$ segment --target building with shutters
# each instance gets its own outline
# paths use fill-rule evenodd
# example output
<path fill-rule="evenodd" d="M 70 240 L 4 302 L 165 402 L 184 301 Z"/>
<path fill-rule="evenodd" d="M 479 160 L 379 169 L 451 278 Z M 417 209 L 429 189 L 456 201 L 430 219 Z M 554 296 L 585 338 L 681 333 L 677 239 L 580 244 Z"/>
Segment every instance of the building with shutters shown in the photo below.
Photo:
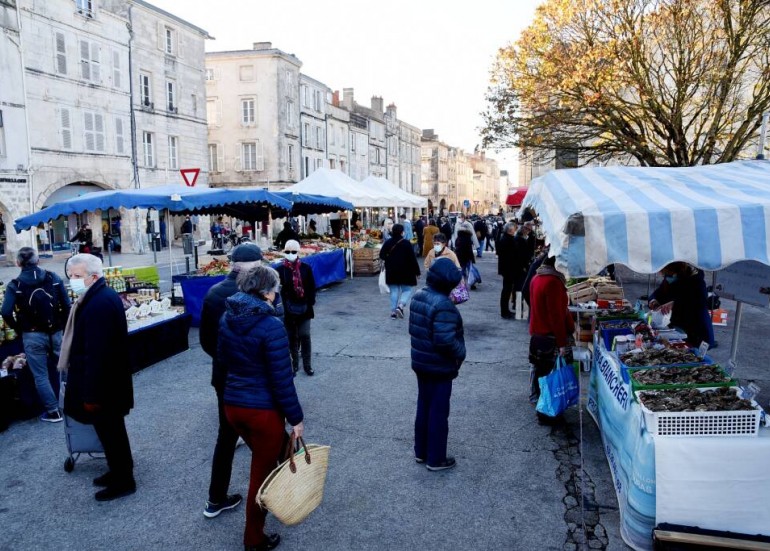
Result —
<path fill-rule="evenodd" d="M 299 93 L 301 140 L 301 179 L 308 176 L 317 169 L 326 167 L 327 162 L 327 138 L 326 105 L 331 99 L 331 89 L 323 83 L 304 74 L 300 74 L 299 78 L 300 86 Z"/>
<path fill-rule="evenodd" d="M 308 127 L 307 138 L 308 147 L 304 150 L 301 142 L 302 128 L 300 121 L 300 76 L 301 60 L 272 46 L 271 42 L 256 42 L 250 50 L 210 52 L 205 55 L 206 89 L 206 107 L 208 122 L 208 161 L 211 186 L 281 188 L 299 181 L 302 177 L 304 165 L 303 151 L 307 151 L 309 167 L 325 150 L 325 139 L 322 131 L 319 144 L 317 129 L 326 130 L 317 121 L 323 117 L 324 107 L 316 111 L 315 96 L 309 92 L 303 120 Z M 313 79 L 306 79 L 309 88 L 318 89 L 322 86 L 309 86 Z"/>
<path fill-rule="evenodd" d="M 211 37 L 205 31 L 142 0 L 50 0 L 43 2 L 29 0 L 3 1 L 3 9 L 9 12 L 3 21 L 19 20 L 20 30 L 17 48 L 24 69 L 20 80 L 12 75 L 11 64 L 3 65 L 2 89 L 21 97 L 26 117 L 13 116 L 14 124 L 25 118 L 29 161 L 26 167 L 26 182 L 17 182 L 16 193 L 2 196 L 26 198 L 8 207 L 18 217 L 92 190 L 150 186 L 182 180 L 177 170 L 183 166 L 204 168 L 197 185 L 207 184 L 203 65 L 204 40 Z M 81 223 L 90 222 L 96 246 L 103 245 L 103 230 L 113 235 L 124 251 L 142 250 L 146 244 L 143 213 L 111 212 L 76 215 L 53 223 L 48 235 L 55 247 L 64 248 Z M 18 245 L 33 244 L 35 237 L 23 236 Z M 13 50 L 4 48 L 0 56 L 14 56 Z"/>

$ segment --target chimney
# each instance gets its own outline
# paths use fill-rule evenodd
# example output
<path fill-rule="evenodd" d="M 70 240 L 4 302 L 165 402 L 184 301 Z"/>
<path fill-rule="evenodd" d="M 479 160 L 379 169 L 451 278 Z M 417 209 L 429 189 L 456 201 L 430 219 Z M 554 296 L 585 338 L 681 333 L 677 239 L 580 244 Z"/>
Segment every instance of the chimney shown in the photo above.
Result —
<path fill-rule="evenodd" d="M 379 114 L 382 114 L 384 111 L 384 102 L 382 97 L 376 96 L 371 96 L 371 109 L 375 111 Z"/>
<path fill-rule="evenodd" d="M 392 103 L 391 104 L 387 106 L 387 114 L 391 117 L 395 119 L 397 119 L 397 109 L 396 104 Z"/>
<path fill-rule="evenodd" d="M 340 96 L 339 98 L 340 93 L 339 90 L 335 90 L 332 94 L 332 105 L 336 107 L 340 107 Z"/>
<path fill-rule="evenodd" d="M 423 129 L 422 134 L 422 138 L 428 140 L 437 140 L 439 135 L 435 134 L 434 129 Z"/>
<path fill-rule="evenodd" d="M 272 49 L 272 43 L 270 42 L 254 42 L 253 45 L 253 50 L 268 50 Z"/>
<path fill-rule="evenodd" d="M 354 88 L 343 88 L 343 106 L 352 111 L 355 101 L 354 100 Z"/>

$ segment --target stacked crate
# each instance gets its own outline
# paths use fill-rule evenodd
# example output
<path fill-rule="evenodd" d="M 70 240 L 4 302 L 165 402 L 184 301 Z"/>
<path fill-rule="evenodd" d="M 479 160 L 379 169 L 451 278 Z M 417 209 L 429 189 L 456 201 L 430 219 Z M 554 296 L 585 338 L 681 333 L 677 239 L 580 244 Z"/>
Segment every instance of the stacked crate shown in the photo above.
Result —
<path fill-rule="evenodd" d="M 361 247 L 352 250 L 353 257 L 354 275 L 374 275 L 378 274 L 380 270 L 379 249 L 368 247 Z"/>

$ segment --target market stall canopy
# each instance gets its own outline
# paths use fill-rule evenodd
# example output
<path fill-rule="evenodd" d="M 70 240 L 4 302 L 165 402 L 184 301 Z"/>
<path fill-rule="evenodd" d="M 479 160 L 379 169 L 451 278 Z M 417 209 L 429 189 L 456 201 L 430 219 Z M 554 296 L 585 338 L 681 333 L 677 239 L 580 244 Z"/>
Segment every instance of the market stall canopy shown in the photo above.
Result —
<path fill-rule="evenodd" d="M 355 206 L 351 203 L 335 197 L 314 195 L 293 192 L 279 191 L 274 194 L 291 201 L 292 205 L 291 213 L 294 215 L 299 215 L 320 214 L 348 210 L 352 210 Z"/>
<path fill-rule="evenodd" d="M 377 206 L 419 208 L 427 208 L 428 202 L 426 198 L 411 194 L 400 188 L 383 177 L 369 176 L 362 181 L 361 185 L 367 188 L 374 195 L 383 197 L 386 204 Z"/>
<path fill-rule="evenodd" d="M 350 203 L 355 207 L 393 206 L 392 204 L 382 204 L 385 198 L 375 196 L 364 187 L 344 173 L 338 170 L 320 168 L 301 181 L 280 191 L 285 192 L 297 193 L 339 198 Z"/>
<path fill-rule="evenodd" d="M 517 188 L 512 188 L 509 192 L 506 199 L 506 205 L 513 206 L 521 206 L 529 188 L 527 187 L 519 187 Z"/>
<path fill-rule="evenodd" d="M 571 276 L 595 275 L 610 263 L 621 263 L 640 273 L 654 273 L 672 261 L 685 261 L 706 270 L 716 270 L 743 260 L 751 260 L 770 265 L 770 161 L 744 161 L 723 164 L 681 168 L 593 167 L 552 171 L 532 182 L 521 207 L 532 207 L 542 219 L 546 239 L 557 258 L 557 267 Z"/>
<path fill-rule="evenodd" d="M 88 193 L 76 198 L 58 203 L 27 216 L 15 220 L 14 227 L 18 233 L 59 217 L 91 211 L 124 208 L 141 208 L 168 209 L 170 213 L 183 214 L 220 214 L 234 216 L 244 220 L 260 220 L 267 219 L 269 210 L 274 216 L 285 214 L 293 207 L 289 200 L 262 189 L 240 189 L 193 187 L 170 184 L 146 188 L 103 191 Z"/>

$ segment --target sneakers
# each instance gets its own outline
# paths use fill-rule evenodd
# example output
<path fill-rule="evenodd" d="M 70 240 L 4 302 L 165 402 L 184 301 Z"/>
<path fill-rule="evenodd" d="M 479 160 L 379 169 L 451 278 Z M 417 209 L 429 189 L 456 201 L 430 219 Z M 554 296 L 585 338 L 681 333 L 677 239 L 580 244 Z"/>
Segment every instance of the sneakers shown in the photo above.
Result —
<path fill-rule="evenodd" d="M 434 466 L 430 465 L 426 465 L 426 468 L 430 471 L 440 471 L 450 469 L 456 466 L 456 461 L 454 457 L 447 457 L 446 459 L 437 465 Z"/>
<path fill-rule="evenodd" d="M 390 315 L 390 319 L 395 320 L 398 318 L 396 310 L 394 310 Z"/>
<path fill-rule="evenodd" d="M 399 305 L 396 310 L 396 314 L 399 319 L 403 319 L 404 317 L 404 307 Z"/>
<path fill-rule="evenodd" d="M 425 459 L 424 459 L 420 457 L 415 457 L 415 462 L 419 464 L 421 464 L 425 463 Z"/>
<path fill-rule="evenodd" d="M 57 409 L 56 411 L 52 412 L 47 412 L 40 416 L 40 421 L 52 423 L 57 423 L 63 421 L 63 417 Z"/>
<path fill-rule="evenodd" d="M 243 497 L 239 494 L 234 494 L 232 495 L 228 495 L 222 503 L 216 504 L 209 501 L 206 502 L 206 506 L 203 513 L 206 518 L 215 518 L 223 511 L 235 508 L 241 503 Z"/>

